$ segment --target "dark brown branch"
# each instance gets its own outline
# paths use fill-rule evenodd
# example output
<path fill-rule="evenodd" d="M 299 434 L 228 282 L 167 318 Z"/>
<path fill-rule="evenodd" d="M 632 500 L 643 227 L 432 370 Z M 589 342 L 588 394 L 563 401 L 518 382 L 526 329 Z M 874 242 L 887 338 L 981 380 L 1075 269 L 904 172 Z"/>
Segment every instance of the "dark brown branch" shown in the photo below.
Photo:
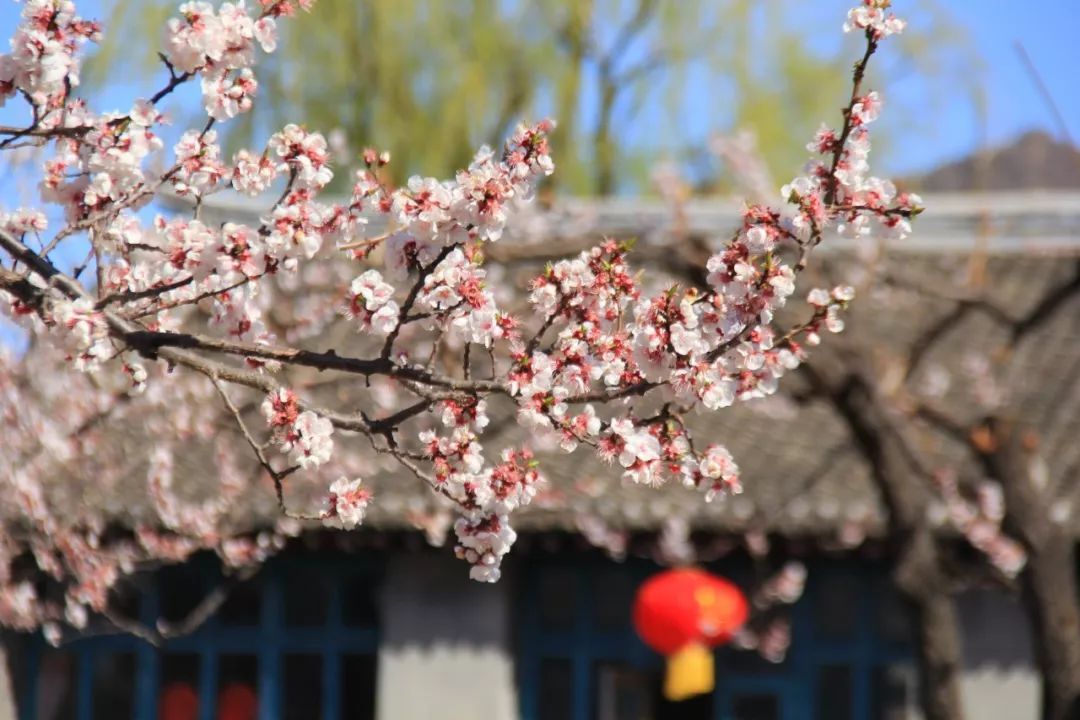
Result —
<path fill-rule="evenodd" d="M 867 46 L 863 57 L 855 66 L 853 77 L 852 92 L 847 106 L 843 111 L 844 121 L 833 156 L 829 176 L 829 186 L 824 201 L 825 205 L 830 206 L 834 204 L 836 196 L 839 190 L 839 180 L 836 174 L 846 142 L 854 126 L 852 111 L 860 96 L 861 84 L 870 59 L 877 47 L 877 42 L 867 30 Z"/>
<path fill-rule="evenodd" d="M 526 356 L 531 356 L 533 352 L 539 345 L 542 340 L 544 335 L 557 319 L 566 311 L 567 299 L 564 295 L 559 301 L 548 317 L 544 320 L 540 327 L 529 341 L 524 352 Z"/>
<path fill-rule="evenodd" d="M 257 345 L 233 342 L 215 337 L 195 334 L 139 330 L 125 333 L 124 339 L 131 347 L 151 357 L 161 349 L 170 347 L 200 350 L 276 361 L 323 370 L 334 370 L 367 376 L 378 374 L 390 374 L 394 366 L 388 361 L 377 359 L 365 359 L 340 356 L 332 351 L 321 353 L 299 349 Z"/>
<path fill-rule="evenodd" d="M 564 402 L 572 404 L 587 402 L 603 402 L 628 397 L 643 395 L 655 388 L 660 387 L 666 383 L 660 382 L 642 381 L 636 384 L 622 388 L 605 390 L 567 397 Z"/>
<path fill-rule="evenodd" d="M 187 305 L 192 305 L 209 298 L 223 295 L 264 276 L 260 274 L 252 277 L 247 276 L 223 288 L 212 289 L 202 292 L 195 296 L 158 304 L 148 309 L 134 313 L 126 313 L 127 319 L 136 320 L 168 310 Z"/>
<path fill-rule="evenodd" d="M 393 414 L 384 418 L 372 420 L 366 418 L 370 432 L 384 434 L 391 432 L 405 421 L 422 413 L 431 407 L 433 401 L 426 398 Z"/>
<path fill-rule="evenodd" d="M 189 277 L 166 284 L 137 291 L 130 291 L 114 293 L 104 297 L 96 303 L 96 308 L 100 310 L 114 303 L 125 303 L 153 297 L 187 286 L 194 281 L 194 276 Z"/>
<path fill-rule="evenodd" d="M 913 342 L 908 355 L 905 379 L 910 379 L 915 375 L 925 357 L 945 334 L 974 310 L 974 306 L 960 303 L 956 305 L 947 313 L 925 329 Z"/>
<path fill-rule="evenodd" d="M 393 351 L 393 346 L 403 326 L 407 321 L 411 310 L 424 286 L 426 280 L 458 245 L 453 244 L 444 247 L 433 261 L 427 266 L 421 267 L 418 278 L 407 296 L 400 309 L 398 323 L 388 335 L 383 347 L 380 357 L 385 361 L 390 359 Z"/>
<path fill-rule="evenodd" d="M 935 428 L 943 432 L 950 437 L 966 446 L 971 446 L 973 429 L 950 415 L 942 409 L 926 404 L 920 404 L 913 411 L 914 416 L 923 420 Z"/>
<path fill-rule="evenodd" d="M 1012 345 L 1016 345 L 1025 337 L 1039 328 L 1052 319 L 1057 311 L 1071 300 L 1074 295 L 1080 294 L 1080 259 L 1075 264 L 1072 278 L 1059 286 L 1049 291 L 1031 311 L 1014 322 L 1012 329 Z"/>
<path fill-rule="evenodd" d="M 251 579 L 259 570 L 259 566 L 246 566 L 217 586 L 209 593 L 178 623 L 169 623 L 159 620 L 153 629 L 135 620 L 106 610 L 102 615 L 117 629 L 140 638 L 155 647 L 161 647 L 167 640 L 188 635 L 195 631 L 214 615 L 227 600 L 232 590 L 238 585 Z"/>
<path fill-rule="evenodd" d="M 881 279 L 884 283 L 937 300 L 971 306 L 972 309 L 982 312 L 1001 324 L 1010 325 L 1015 322 L 1014 318 L 1003 308 L 996 304 L 991 298 L 978 294 L 973 294 L 966 292 L 958 292 L 950 286 L 944 285 L 932 285 L 922 281 L 906 277 L 894 270 L 882 273 Z"/>

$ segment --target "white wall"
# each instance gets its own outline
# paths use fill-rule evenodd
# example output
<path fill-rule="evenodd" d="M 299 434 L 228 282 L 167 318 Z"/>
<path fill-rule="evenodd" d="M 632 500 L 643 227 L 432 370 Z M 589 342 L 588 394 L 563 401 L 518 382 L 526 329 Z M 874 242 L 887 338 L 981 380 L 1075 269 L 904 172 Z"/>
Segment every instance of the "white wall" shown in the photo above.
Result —
<path fill-rule="evenodd" d="M 16 716 L 14 691 L 13 691 L 6 649 L 4 642 L 0 638 L 0 720 L 15 720 Z"/>
<path fill-rule="evenodd" d="M 381 720 L 512 720 L 518 716 L 510 636 L 511 602 L 508 577 L 492 585 L 468 580 L 468 566 L 445 555 L 403 553 L 391 559 L 380 599 L 381 633 L 377 673 L 377 717 Z"/>
<path fill-rule="evenodd" d="M 1041 684 L 1035 665 L 1028 622 L 1018 601 L 1000 592 L 979 591 L 967 593 L 958 598 L 958 609 L 962 625 L 965 672 L 962 683 L 963 699 L 967 716 L 975 720 L 1038 720 L 1041 690 Z"/>

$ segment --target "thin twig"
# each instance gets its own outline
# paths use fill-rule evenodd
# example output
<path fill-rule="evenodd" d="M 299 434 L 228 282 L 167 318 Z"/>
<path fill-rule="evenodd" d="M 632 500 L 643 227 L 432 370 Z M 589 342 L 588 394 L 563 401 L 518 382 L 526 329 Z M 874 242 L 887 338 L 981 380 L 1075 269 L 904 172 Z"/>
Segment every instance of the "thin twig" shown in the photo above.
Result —
<path fill-rule="evenodd" d="M 242 417 L 240 412 L 216 377 L 210 375 L 210 379 L 226 406 L 232 414 L 245 439 L 254 452 L 260 464 L 272 478 L 279 508 L 284 515 L 291 518 L 305 520 L 321 519 L 321 515 L 294 513 L 287 508 L 284 498 L 283 480 L 299 469 L 300 465 L 294 465 L 280 471 L 275 469 L 268 460 L 262 446 L 254 439 Z"/>
<path fill-rule="evenodd" d="M 209 593 L 178 623 L 168 623 L 159 620 L 154 628 L 149 627 L 138 621 L 118 614 L 107 609 L 103 612 L 103 616 L 117 629 L 141 639 L 155 647 L 161 647 L 167 640 L 188 635 L 195 631 L 214 615 L 226 602 L 232 590 L 238 585 L 249 580 L 257 574 L 260 566 L 253 565 L 242 568 L 225 582 L 218 585 Z"/>
<path fill-rule="evenodd" d="M 1037 68 L 1031 59 L 1022 42 L 1016 40 L 1014 47 L 1029 76 L 1054 118 L 1063 139 L 1072 147 L 1073 143 L 1068 126 L 1053 96 Z"/>

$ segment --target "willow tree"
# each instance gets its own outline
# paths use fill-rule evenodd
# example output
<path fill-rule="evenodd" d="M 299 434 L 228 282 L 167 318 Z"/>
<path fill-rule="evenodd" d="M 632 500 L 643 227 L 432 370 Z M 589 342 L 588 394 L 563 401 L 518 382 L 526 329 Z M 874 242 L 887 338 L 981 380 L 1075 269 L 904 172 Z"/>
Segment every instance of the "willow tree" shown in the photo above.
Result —
<path fill-rule="evenodd" d="M 339 128 L 353 152 L 368 145 L 391 151 L 397 173 L 446 174 L 469 163 L 464 148 L 498 141 L 520 120 L 548 116 L 559 120 L 554 142 L 561 191 L 576 194 L 597 194 L 646 189 L 657 156 L 701 163 L 701 146 L 708 133 L 749 127 L 757 136 L 770 170 L 781 175 L 800 159 L 798 139 L 812 133 L 814 120 L 835 110 L 830 99 L 840 95 L 846 63 L 844 48 L 817 47 L 807 38 L 827 36 L 832 13 L 816 13 L 791 0 L 761 4 L 746 0 L 460 0 L 322 0 L 320 12 L 297 18 L 282 39 L 282 48 L 262 75 L 273 102 L 262 103 L 233 133 L 233 143 L 246 142 L 253 128 L 273 129 L 298 116 L 314 127 Z M 922 77 L 948 66 L 953 74 L 967 74 L 967 63 L 943 62 L 944 53 L 954 55 L 961 35 L 937 9 L 936 0 L 914 0 L 926 27 L 920 39 L 904 39 L 898 58 Z M 108 68 L 134 64 L 121 38 L 161 26 L 172 5 L 164 0 L 116 0 L 110 4 L 110 26 L 129 30 L 111 35 L 91 68 L 91 76 L 104 77 Z M 715 166 L 689 168 L 701 186 L 714 187 Z M 907 127 L 915 114 L 902 106 L 896 114 Z M 153 68 L 156 58 L 146 57 L 138 66 Z"/>

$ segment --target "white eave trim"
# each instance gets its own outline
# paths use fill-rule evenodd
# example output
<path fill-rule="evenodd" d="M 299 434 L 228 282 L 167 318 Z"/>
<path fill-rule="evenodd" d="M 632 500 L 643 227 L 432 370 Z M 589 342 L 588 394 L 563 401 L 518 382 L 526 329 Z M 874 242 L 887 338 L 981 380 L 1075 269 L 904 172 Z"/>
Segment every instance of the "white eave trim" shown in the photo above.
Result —
<path fill-rule="evenodd" d="M 891 245 L 892 250 L 957 252 L 979 248 L 992 252 L 1080 252 L 1080 191 L 1010 191 L 999 192 L 938 194 L 923 196 L 927 211 L 917 219 L 913 235 L 905 241 Z M 671 206 L 656 198 L 618 198 L 595 199 L 561 198 L 546 212 L 555 228 L 571 228 L 568 232 L 636 238 L 646 242 L 662 242 L 674 227 L 675 217 Z M 736 199 L 694 199 L 683 206 L 681 222 L 686 231 L 707 236 L 726 237 L 738 223 L 742 202 Z M 269 206 L 269 196 L 253 200 L 230 191 L 206 198 L 202 210 L 207 221 L 215 224 L 227 220 L 253 224 Z M 188 200 L 174 196 L 163 196 L 164 204 L 177 209 L 191 205 Z M 380 232 L 381 218 L 372 218 L 370 229 L 373 234 Z M 852 243 L 838 238 L 825 246 L 843 247 Z M 514 229 L 512 219 L 506 233 L 507 240 L 513 241 Z"/>

